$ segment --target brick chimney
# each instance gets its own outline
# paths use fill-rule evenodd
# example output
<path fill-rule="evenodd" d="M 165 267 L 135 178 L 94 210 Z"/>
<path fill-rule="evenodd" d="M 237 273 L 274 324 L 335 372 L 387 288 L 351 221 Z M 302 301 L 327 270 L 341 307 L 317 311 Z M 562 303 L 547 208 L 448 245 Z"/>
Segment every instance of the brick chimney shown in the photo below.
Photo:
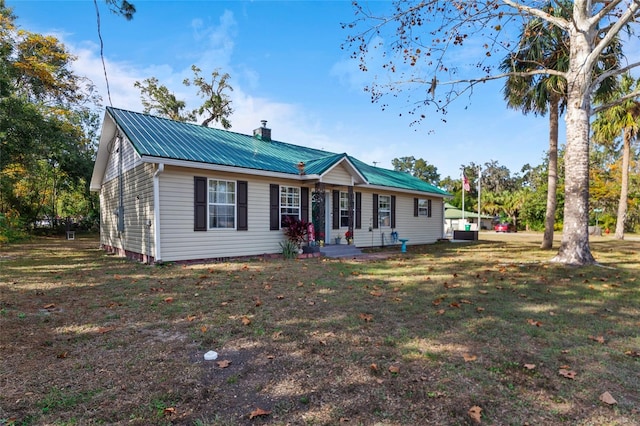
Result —
<path fill-rule="evenodd" d="M 258 139 L 265 141 L 271 141 L 271 129 L 270 129 L 266 127 L 267 123 L 267 120 L 261 120 L 261 122 L 262 126 L 258 128 L 253 131 L 253 135 Z"/>

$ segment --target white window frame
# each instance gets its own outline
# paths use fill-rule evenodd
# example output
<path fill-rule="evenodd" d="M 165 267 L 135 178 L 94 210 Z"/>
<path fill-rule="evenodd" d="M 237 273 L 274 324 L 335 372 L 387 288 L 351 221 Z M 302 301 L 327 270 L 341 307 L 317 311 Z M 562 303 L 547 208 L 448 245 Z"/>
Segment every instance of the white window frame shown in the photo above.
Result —
<path fill-rule="evenodd" d="M 341 191 L 339 196 L 339 200 L 340 228 L 348 228 L 349 214 L 349 193 Z M 353 210 L 354 219 L 355 217 L 355 203 L 354 201 Z"/>
<path fill-rule="evenodd" d="M 418 199 L 418 216 L 429 217 L 431 217 L 431 200 L 425 199 Z"/>
<path fill-rule="evenodd" d="M 391 195 L 378 195 L 378 219 L 380 228 L 391 228 L 392 219 L 391 216 Z M 388 222 L 389 223 L 385 224 L 385 218 L 388 218 Z"/>
<path fill-rule="evenodd" d="M 235 181 L 223 179 L 213 179 L 208 179 L 207 194 L 207 210 L 207 226 L 209 230 L 235 230 L 237 227 L 237 182 Z M 233 226 L 220 226 L 225 217 L 214 215 L 217 207 L 232 207 L 233 214 L 232 218 L 233 222 Z M 217 191 L 219 183 L 224 183 L 225 192 L 221 192 Z M 232 184 L 232 192 L 226 190 L 229 188 L 228 184 Z M 218 225 L 214 227 L 214 218 L 217 218 Z M 215 196 L 219 193 L 220 197 Z M 224 196 L 224 200 L 220 199 Z M 228 199 L 230 195 L 232 199 Z M 231 216 L 225 216 L 228 218 Z"/>
<path fill-rule="evenodd" d="M 284 217 L 291 216 L 296 217 L 300 220 L 301 208 L 301 192 L 300 187 L 284 186 L 280 186 L 279 201 L 280 225 L 282 229 L 284 226 L 283 221 Z"/>

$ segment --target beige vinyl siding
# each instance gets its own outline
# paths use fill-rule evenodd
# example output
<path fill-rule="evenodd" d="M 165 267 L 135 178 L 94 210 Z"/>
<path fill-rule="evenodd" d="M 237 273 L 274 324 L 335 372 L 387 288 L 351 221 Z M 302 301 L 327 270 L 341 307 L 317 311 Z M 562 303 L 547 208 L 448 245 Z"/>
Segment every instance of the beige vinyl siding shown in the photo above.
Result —
<path fill-rule="evenodd" d="M 344 185 L 349 186 L 353 184 L 351 175 L 347 169 L 343 165 L 339 164 L 321 178 L 325 182 L 335 185 Z"/>
<path fill-rule="evenodd" d="M 432 217 L 419 216 L 414 218 L 414 198 L 429 198 L 422 195 L 418 195 L 366 190 L 356 187 L 355 191 L 362 192 L 362 229 L 354 229 L 354 244 L 359 247 L 376 247 L 382 245 L 382 236 L 384 232 L 385 240 L 384 245 L 390 244 L 390 235 L 393 230 L 397 231 L 399 239 L 409 239 L 408 245 L 433 243 L 442 237 L 443 228 L 442 205 L 442 198 L 432 198 Z M 369 228 L 372 224 L 373 214 L 373 193 L 380 195 L 396 195 L 396 228 L 380 227 L 369 232 Z M 332 231 L 332 235 L 340 233 L 344 234 L 344 229 Z"/>
<path fill-rule="evenodd" d="M 123 174 L 124 232 L 119 233 L 117 229 L 118 218 L 116 214 L 119 202 L 119 180 L 117 176 L 102 185 L 100 193 L 101 228 L 101 244 L 132 252 L 154 256 L 154 245 L 153 226 L 148 226 L 149 220 L 153 225 L 153 178 L 154 168 L 153 164 L 142 163 L 134 168 L 127 171 Z"/>
<path fill-rule="evenodd" d="M 258 255 L 269 253 L 277 253 L 281 251 L 279 243 L 285 239 L 283 231 L 269 231 L 269 184 L 276 184 L 301 187 L 299 182 L 201 170 L 179 168 L 167 166 L 160 176 L 160 234 L 163 261 L 173 261 Z M 242 231 L 223 229 L 212 229 L 205 231 L 194 231 L 194 176 L 236 181 L 243 180 L 248 181 L 248 231 Z"/>
<path fill-rule="evenodd" d="M 106 168 L 103 183 L 110 181 L 119 175 L 120 168 L 119 164 L 120 160 L 120 153 L 117 151 L 120 145 L 117 139 L 112 142 L 109 159 Z M 122 147 L 122 170 L 126 172 L 142 164 L 141 158 L 135 151 L 133 147 L 126 138 L 123 138 Z"/>

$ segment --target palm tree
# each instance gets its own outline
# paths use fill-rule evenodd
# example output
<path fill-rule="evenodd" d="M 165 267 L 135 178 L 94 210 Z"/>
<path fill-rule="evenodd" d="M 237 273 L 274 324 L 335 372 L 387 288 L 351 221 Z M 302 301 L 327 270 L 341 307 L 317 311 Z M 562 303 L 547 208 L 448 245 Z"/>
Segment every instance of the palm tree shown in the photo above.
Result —
<path fill-rule="evenodd" d="M 558 136 L 559 118 L 564 109 L 566 101 L 566 80 L 556 75 L 541 75 L 535 76 L 511 76 L 506 81 L 504 89 L 504 97 L 509 107 L 522 110 L 525 115 L 532 112 L 536 115 L 545 115 L 548 111 L 549 119 L 548 186 L 545 219 L 545 229 L 541 249 L 552 249 L 557 199 Z M 520 47 L 518 54 L 504 59 L 500 67 L 504 72 L 517 71 L 523 72 L 545 68 L 566 72 L 568 68 L 569 52 L 568 37 L 558 28 L 538 19 L 532 19 L 525 26 L 521 34 Z M 554 8 L 550 2 L 545 8 L 552 14 L 567 17 L 570 13 L 571 2 L 565 1 L 560 3 L 560 7 Z"/>
<path fill-rule="evenodd" d="M 626 219 L 628 206 L 629 168 L 632 141 L 640 136 L 640 102 L 634 99 L 628 99 L 600 112 L 593 124 L 593 137 L 594 141 L 607 144 L 611 143 L 621 135 L 623 144 L 622 149 L 622 163 L 620 196 L 618 206 L 615 235 L 616 239 L 624 239 L 624 227 Z M 640 88 L 640 79 L 636 80 L 626 73 L 622 78 L 616 90 L 601 98 L 604 103 L 614 101 L 627 95 Z"/>

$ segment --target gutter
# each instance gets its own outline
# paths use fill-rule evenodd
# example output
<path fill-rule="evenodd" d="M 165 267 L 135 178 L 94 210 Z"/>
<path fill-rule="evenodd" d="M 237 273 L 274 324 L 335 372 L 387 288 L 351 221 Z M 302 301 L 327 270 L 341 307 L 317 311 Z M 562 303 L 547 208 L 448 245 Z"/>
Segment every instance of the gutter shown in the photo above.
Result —
<path fill-rule="evenodd" d="M 153 176 L 153 184 L 154 206 L 154 242 L 155 250 L 154 263 L 158 263 L 162 261 L 161 258 L 160 227 L 160 200 L 159 175 L 164 172 L 164 163 L 158 163 L 158 167 Z"/>

